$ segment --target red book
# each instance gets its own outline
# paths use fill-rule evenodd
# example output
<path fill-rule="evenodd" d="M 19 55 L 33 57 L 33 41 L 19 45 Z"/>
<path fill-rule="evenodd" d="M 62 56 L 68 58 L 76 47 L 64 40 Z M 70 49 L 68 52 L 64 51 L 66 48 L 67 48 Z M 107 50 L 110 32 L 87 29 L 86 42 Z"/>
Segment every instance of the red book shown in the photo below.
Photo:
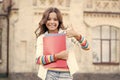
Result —
<path fill-rule="evenodd" d="M 66 50 L 66 38 L 65 34 L 48 34 L 44 36 L 43 39 L 43 51 L 44 55 L 56 54 L 64 50 Z M 58 61 L 45 65 L 46 68 L 62 68 L 67 67 L 67 65 L 66 60 L 56 60 Z"/>

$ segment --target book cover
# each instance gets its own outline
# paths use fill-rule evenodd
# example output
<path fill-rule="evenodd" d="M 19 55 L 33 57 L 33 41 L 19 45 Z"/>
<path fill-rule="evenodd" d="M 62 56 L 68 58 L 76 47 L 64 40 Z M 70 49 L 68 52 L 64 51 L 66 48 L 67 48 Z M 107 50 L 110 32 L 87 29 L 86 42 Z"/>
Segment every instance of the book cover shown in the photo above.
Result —
<path fill-rule="evenodd" d="M 66 38 L 65 34 L 48 34 L 44 36 L 43 39 L 43 51 L 44 55 L 56 54 L 64 50 L 66 50 Z M 59 68 L 63 68 L 67 66 L 66 61 L 67 60 L 56 60 L 58 61 L 45 65 L 45 67 L 50 68 L 54 67 Z"/>

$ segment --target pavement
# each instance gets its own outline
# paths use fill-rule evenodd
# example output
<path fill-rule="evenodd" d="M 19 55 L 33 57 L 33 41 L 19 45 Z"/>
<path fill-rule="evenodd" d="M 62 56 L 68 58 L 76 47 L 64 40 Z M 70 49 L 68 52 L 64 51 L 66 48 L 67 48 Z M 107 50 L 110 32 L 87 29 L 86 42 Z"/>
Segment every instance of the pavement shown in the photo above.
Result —
<path fill-rule="evenodd" d="M 0 80 L 8 80 L 8 78 L 0 78 Z"/>

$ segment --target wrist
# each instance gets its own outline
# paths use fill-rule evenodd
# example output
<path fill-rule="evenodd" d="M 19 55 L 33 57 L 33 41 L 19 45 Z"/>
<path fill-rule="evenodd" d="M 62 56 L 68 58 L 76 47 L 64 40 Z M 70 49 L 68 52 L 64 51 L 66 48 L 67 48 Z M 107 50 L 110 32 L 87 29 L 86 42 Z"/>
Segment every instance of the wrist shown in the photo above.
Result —
<path fill-rule="evenodd" d="M 60 58 L 58 54 L 54 54 L 55 58 L 55 60 L 58 60 Z"/>
<path fill-rule="evenodd" d="M 58 60 L 57 59 L 56 55 L 54 53 L 53 57 L 54 55 L 54 61 Z"/>
<path fill-rule="evenodd" d="M 77 34 L 75 37 L 77 41 L 78 39 L 78 41 L 81 40 L 82 36 L 83 35 Z"/>

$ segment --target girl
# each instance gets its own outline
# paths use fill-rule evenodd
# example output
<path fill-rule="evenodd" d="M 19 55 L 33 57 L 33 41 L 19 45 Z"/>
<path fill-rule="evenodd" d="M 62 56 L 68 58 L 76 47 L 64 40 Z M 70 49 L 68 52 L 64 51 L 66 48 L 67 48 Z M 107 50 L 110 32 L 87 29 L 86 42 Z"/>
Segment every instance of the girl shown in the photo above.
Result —
<path fill-rule="evenodd" d="M 72 80 L 72 78 L 71 74 L 75 69 L 72 68 L 69 64 L 71 61 L 68 60 L 70 55 L 70 50 L 68 49 L 72 46 L 70 44 L 72 43 L 71 38 L 72 37 L 73 37 L 80 43 L 82 48 L 86 50 L 89 50 L 89 46 L 86 39 L 81 35 L 76 32 L 74 32 L 76 31 L 72 28 L 68 30 L 65 30 L 63 23 L 61 12 L 56 8 L 52 7 L 48 8 L 43 14 L 43 16 L 39 24 L 39 26 L 36 31 L 37 36 L 37 40 L 36 55 L 36 63 L 40 65 L 39 66 L 38 76 L 44 80 Z M 57 34 L 62 33 L 66 34 L 66 40 L 67 50 L 64 50 L 56 54 L 48 55 L 44 55 L 43 52 L 43 38 L 45 35 L 46 34 L 51 34 L 52 32 L 52 34 L 57 33 Z M 67 61 L 67 66 L 63 68 L 56 68 L 58 67 L 50 68 L 45 68 L 44 65 L 48 64 L 53 63 L 58 60 L 59 60 L 62 59 L 70 62 L 68 63 Z M 74 56 L 72 56 L 72 58 L 70 60 L 74 59 Z M 51 56 L 52 60 L 50 59 L 49 58 L 50 58 Z M 50 60 L 48 62 L 48 59 Z M 40 33 L 37 33 L 38 32 Z"/>

